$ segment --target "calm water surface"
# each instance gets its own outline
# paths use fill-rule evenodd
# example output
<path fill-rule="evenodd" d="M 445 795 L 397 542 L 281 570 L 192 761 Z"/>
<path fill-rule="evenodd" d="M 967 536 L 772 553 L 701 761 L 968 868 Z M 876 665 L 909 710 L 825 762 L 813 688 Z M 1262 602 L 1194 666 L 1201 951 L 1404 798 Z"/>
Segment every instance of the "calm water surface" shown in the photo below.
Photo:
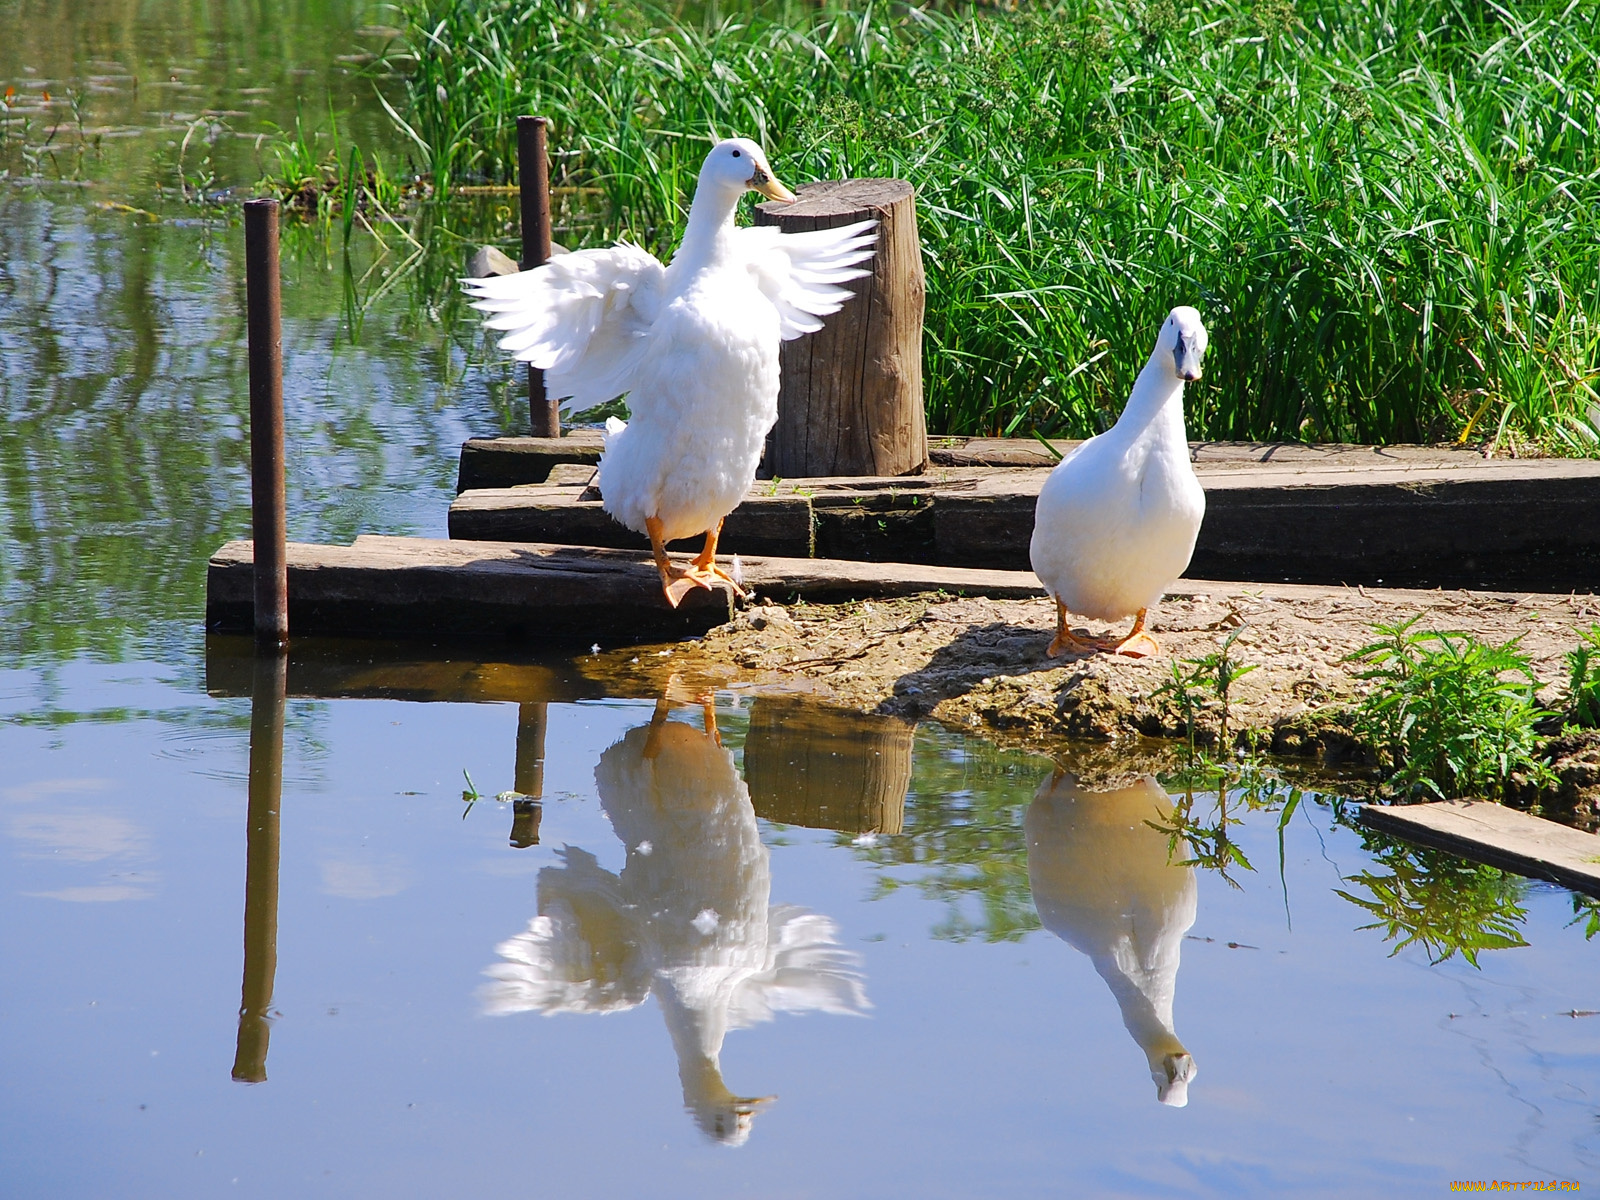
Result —
<path fill-rule="evenodd" d="M 1271 812 L 1235 827 L 1256 873 L 1177 866 L 1155 829 L 1170 803 L 1151 781 L 1090 788 L 1051 763 L 937 729 L 828 715 L 802 703 L 723 692 L 714 705 L 617 695 L 589 665 L 387 647 L 297 645 L 282 707 L 235 643 L 201 636 L 205 556 L 248 528 L 240 230 L 227 209 L 196 203 L 177 186 L 181 167 L 206 194 L 254 182 L 265 124 L 334 105 L 355 128 L 375 128 L 371 85 L 334 57 L 383 37 L 360 3 L 123 5 L 0 0 L 0 89 L 16 87 L 0 154 L 0 785 L 0 1195 L 11 1196 L 1348 1196 L 1445 1194 L 1450 1179 L 1576 1179 L 1600 1187 L 1600 1016 L 1600 968 L 1566 891 L 1478 874 L 1478 890 L 1528 944 L 1432 964 L 1422 945 L 1393 950 L 1360 902 L 1391 893 L 1417 920 L 1450 923 L 1427 889 L 1459 866 L 1362 840 L 1325 802 L 1302 803 L 1280 841 Z M 293 536 L 330 540 L 368 531 L 441 534 L 461 437 L 515 428 L 519 417 L 476 341 L 404 283 L 370 300 L 403 259 L 291 232 L 284 263 Z"/>

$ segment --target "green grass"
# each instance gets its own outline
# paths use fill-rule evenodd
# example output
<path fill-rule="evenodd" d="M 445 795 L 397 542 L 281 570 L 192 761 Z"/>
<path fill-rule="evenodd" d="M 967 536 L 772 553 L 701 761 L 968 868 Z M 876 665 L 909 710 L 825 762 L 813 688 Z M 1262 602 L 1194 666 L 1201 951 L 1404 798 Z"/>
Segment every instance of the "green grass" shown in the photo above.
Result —
<path fill-rule="evenodd" d="M 1580 633 L 1580 644 L 1566 655 L 1569 670 L 1568 701 L 1569 706 L 1567 716 L 1570 723 L 1581 728 L 1600 729 L 1600 623 Z"/>
<path fill-rule="evenodd" d="M 1535 696 L 1540 684 L 1515 639 L 1500 646 L 1486 645 L 1466 633 L 1415 629 L 1419 616 L 1399 624 L 1373 627 L 1382 637 L 1351 657 L 1370 665 L 1359 677 L 1374 684 L 1355 716 L 1357 729 L 1387 760 L 1387 787 L 1399 795 L 1417 799 L 1502 798 L 1515 775 L 1549 783 L 1551 770 L 1539 756 L 1538 724 L 1551 715 L 1540 707 Z"/>
<path fill-rule="evenodd" d="M 531 111 L 553 116 L 558 220 L 568 241 L 587 246 L 624 235 L 670 250 L 708 138 L 739 133 L 765 142 L 784 180 L 894 174 L 915 183 L 928 273 L 926 373 L 930 428 L 949 432 L 1087 435 L 1114 421 L 1167 309 L 1182 302 L 1199 306 L 1213 334 L 1206 378 L 1188 394 L 1191 436 L 1382 442 L 1484 437 L 1534 442 L 1563 453 L 1595 453 L 1600 436 L 1600 221 L 1600 0 L 1539 0 L 1510 7 L 1487 0 L 1267 0 L 1192 5 L 1081 0 L 1022 12 L 752 2 L 689 19 L 661 7 L 566 0 L 400 0 L 402 36 L 385 61 L 404 78 L 395 118 L 436 187 L 513 178 L 514 116 Z"/>

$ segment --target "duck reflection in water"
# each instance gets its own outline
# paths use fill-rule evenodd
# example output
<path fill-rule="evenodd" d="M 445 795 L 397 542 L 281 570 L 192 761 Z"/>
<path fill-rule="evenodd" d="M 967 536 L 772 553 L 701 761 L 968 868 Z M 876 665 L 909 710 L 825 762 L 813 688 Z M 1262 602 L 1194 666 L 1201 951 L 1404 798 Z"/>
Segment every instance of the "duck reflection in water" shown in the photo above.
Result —
<path fill-rule="evenodd" d="M 1187 1089 L 1198 1068 L 1173 1030 L 1173 1003 L 1182 939 L 1196 918 L 1196 881 L 1193 869 L 1170 862 L 1168 838 L 1145 822 L 1166 820 L 1171 802 L 1154 778 L 1146 776 L 1130 786 L 1110 791 L 1086 791 L 1073 777 L 1059 771 L 1041 785 L 1025 816 L 1030 886 L 1043 926 L 1089 957 L 1119 1003 L 1125 1025 L 1146 1055 L 1161 1103 L 1181 1107 L 1187 1103 Z"/>
<path fill-rule="evenodd" d="M 685 1105 L 702 1131 L 718 1142 L 737 1146 L 748 1138 L 754 1114 L 773 1097 L 738 1097 L 723 1082 L 719 1059 L 726 1032 L 771 1019 L 776 1012 L 860 1013 L 868 1007 L 855 955 L 837 946 L 833 921 L 794 906 L 771 906 L 769 857 L 744 783 L 717 735 L 713 710 L 705 705 L 705 731 L 668 717 L 662 701 L 649 725 L 635 728 L 603 753 L 595 773 L 600 801 L 627 853 L 621 874 L 610 873 L 582 848 L 565 847 L 562 866 L 543 868 L 538 877 L 538 915 L 524 932 L 501 944 L 483 996 L 487 1012 L 602 1013 L 631 1009 L 653 993 L 661 1007 L 678 1060 Z"/>

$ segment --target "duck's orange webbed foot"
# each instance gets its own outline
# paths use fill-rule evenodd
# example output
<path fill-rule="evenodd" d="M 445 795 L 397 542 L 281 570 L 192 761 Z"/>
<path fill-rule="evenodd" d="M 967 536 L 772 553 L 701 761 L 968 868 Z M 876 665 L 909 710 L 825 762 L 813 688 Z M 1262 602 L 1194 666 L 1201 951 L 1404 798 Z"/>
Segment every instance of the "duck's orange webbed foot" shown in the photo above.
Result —
<path fill-rule="evenodd" d="M 693 565 L 687 568 L 680 568 L 672 564 L 665 550 L 664 527 L 659 518 L 651 516 L 645 520 L 652 547 L 652 553 L 661 578 L 664 596 L 671 607 L 677 608 L 685 596 L 696 587 L 712 588 L 716 581 Z"/>
<path fill-rule="evenodd" d="M 723 521 L 719 520 L 714 527 L 706 531 L 703 549 L 692 561 L 690 569 L 697 577 L 711 581 L 704 586 L 710 587 L 716 582 L 724 582 L 730 585 L 739 597 L 747 599 L 749 594 L 733 576 L 720 568 L 715 562 L 717 545 Z"/>
<path fill-rule="evenodd" d="M 1148 609 L 1140 609 L 1136 615 L 1134 626 L 1127 637 L 1120 641 L 1108 640 L 1104 648 L 1115 654 L 1128 657 L 1139 658 L 1153 656 L 1160 652 L 1159 643 L 1149 633 L 1143 632 Z"/>
<path fill-rule="evenodd" d="M 1046 651 L 1047 657 L 1056 657 L 1065 653 L 1082 654 L 1096 652 L 1102 647 L 1093 640 L 1081 638 L 1071 632 L 1067 624 L 1067 610 L 1061 602 L 1057 599 L 1057 624 L 1055 636 Z"/>

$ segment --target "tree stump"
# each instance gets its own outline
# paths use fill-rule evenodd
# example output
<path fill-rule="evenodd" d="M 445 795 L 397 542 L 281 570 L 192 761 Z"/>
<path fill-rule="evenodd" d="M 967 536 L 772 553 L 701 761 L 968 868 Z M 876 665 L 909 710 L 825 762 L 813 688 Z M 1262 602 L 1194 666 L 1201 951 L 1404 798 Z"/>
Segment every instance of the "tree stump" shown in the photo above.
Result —
<path fill-rule="evenodd" d="M 764 464 L 767 475 L 790 478 L 859 475 L 887 476 L 922 472 L 928 463 L 922 376 L 922 338 L 925 286 L 912 185 L 900 179 L 862 179 L 819 182 L 800 186 L 796 203 L 767 202 L 756 207 L 756 224 L 778 224 L 786 233 L 833 228 L 872 218 L 880 222 L 871 275 L 845 285 L 856 294 L 816 332 L 782 344 L 778 421 L 769 437 Z"/>
<path fill-rule="evenodd" d="M 913 727 L 897 719 L 826 709 L 799 698 L 760 696 L 752 704 L 744 748 L 743 771 L 755 814 L 772 822 L 853 833 L 897 834 L 903 829 L 905 799 L 911 780 Z"/>

